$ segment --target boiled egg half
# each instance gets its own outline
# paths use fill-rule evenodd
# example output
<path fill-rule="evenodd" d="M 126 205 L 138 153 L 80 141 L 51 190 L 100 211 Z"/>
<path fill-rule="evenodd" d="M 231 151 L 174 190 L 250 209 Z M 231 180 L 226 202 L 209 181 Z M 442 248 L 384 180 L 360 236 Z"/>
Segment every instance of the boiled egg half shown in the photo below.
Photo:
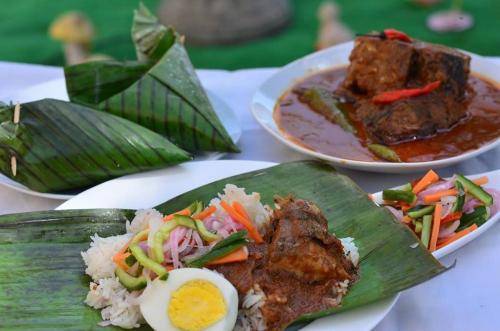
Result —
<path fill-rule="evenodd" d="M 188 268 L 181 268 L 170 272 L 167 280 L 154 279 L 145 289 L 140 299 L 140 310 L 147 323 L 156 331 L 231 331 L 235 325 L 238 309 L 238 297 L 237 292 L 233 285 L 221 275 L 208 269 Z"/>

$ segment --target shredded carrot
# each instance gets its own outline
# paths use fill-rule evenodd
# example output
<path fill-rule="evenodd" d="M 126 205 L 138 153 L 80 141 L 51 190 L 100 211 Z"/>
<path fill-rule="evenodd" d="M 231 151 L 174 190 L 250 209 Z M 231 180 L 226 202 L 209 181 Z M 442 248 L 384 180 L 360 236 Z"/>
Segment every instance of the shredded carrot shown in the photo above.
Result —
<path fill-rule="evenodd" d="M 263 240 L 259 233 L 252 223 L 251 220 L 243 216 L 239 213 L 231 206 L 226 202 L 221 200 L 220 204 L 227 213 L 236 221 L 244 226 L 247 230 L 251 238 L 255 240 L 256 243 L 261 243 L 264 241 Z"/>
<path fill-rule="evenodd" d="M 460 219 L 462 215 L 462 212 L 454 212 L 449 214 L 441 220 L 441 224 L 443 224 L 455 221 Z"/>
<path fill-rule="evenodd" d="M 191 216 L 191 212 L 190 209 L 187 208 L 182 210 L 168 215 L 164 217 L 164 221 L 169 221 L 173 219 L 175 215 L 178 215 Z"/>
<path fill-rule="evenodd" d="M 195 220 L 196 219 L 202 220 L 206 218 L 212 214 L 216 211 L 216 207 L 214 206 L 209 206 L 199 213 L 195 215 L 194 216 Z"/>
<path fill-rule="evenodd" d="M 461 238 L 470 233 L 478 228 L 478 227 L 475 223 L 467 228 L 458 232 L 442 241 L 441 241 L 437 247 L 437 249 L 439 249 Z"/>
<path fill-rule="evenodd" d="M 249 215 L 245 209 L 242 204 L 236 201 L 234 201 L 232 205 L 232 206 L 239 214 L 247 219 L 251 219 Z"/>
<path fill-rule="evenodd" d="M 249 256 L 248 249 L 245 247 L 241 247 L 241 248 L 234 251 L 225 256 L 222 257 L 211 261 L 206 264 L 209 265 L 214 265 L 230 263 L 244 261 L 248 259 L 248 254 Z"/>
<path fill-rule="evenodd" d="M 128 265 L 123 261 L 131 254 L 126 252 L 134 237 L 132 237 L 112 258 L 114 262 L 124 270 L 127 271 L 128 269 Z M 146 233 L 145 235 L 140 238 L 140 240 L 146 240 L 148 236 Z"/>
<path fill-rule="evenodd" d="M 422 178 L 418 183 L 413 186 L 413 192 L 416 194 L 420 192 L 424 189 L 431 184 L 436 182 L 439 180 L 439 176 L 432 170 L 429 170 Z"/>
<path fill-rule="evenodd" d="M 113 256 L 113 261 L 117 266 L 126 271 L 129 269 L 129 266 L 125 263 L 125 259 L 132 254 L 128 253 L 118 253 Z"/>
<path fill-rule="evenodd" d="M 438 237 L 440 227 L 441 219 L 442 205 L 439 203 L 437 203 L 434 210 L 433 220 L 432 227 L 431 235 L 430 239 L 429 250 L 432 252 L 436 250 L 436 248 Z"/>
<path fill-rule="evenodd" d="M 441 198 L 445 196 L 456 196 L 458 193 L 459 192 L 455 189 L 448 189 L 450 190 L 446 190 L 433 193 L 424 196 L 424 202 L 428 204 L 434 202 L 440 201 Z"/>
<path fill-rule="evenodd" d="M 487 184 L 489 182 L 489 178 L 487 176 L 484 176 L 477 178 L 473 180 L 472 181 L 477 185 L 481 186 Z"/>

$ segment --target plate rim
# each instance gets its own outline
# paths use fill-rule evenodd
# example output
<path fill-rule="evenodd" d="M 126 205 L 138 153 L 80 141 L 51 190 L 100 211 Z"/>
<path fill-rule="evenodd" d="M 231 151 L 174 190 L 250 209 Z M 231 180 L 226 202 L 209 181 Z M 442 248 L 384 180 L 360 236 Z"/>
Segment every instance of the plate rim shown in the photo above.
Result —
<path fill-rule="evenodd" d="M 346 313 L 352 313 L 359 309 L 381 306 L 380 307 L 382 311 L 368 324 L 362 329 L 358 329 L 355 331 L 369 331 L 376 327 L 390 312 L 398 300 L 402 292 L 399 292 L 394 295 L 345 312 Z M 254 170 L 264 169 L 265 168 L 280 164 L 276 162 L 252 160 L 217 160 L 215 161 L 192 161 L 187 163 L 193 164 L 197 167 L 203 168 L 203 163 L 209 162 L 216 164 L 222 171 L 228 164 L 247 163 L 255 163 L 257 166 Z M 132 174 L 125 176 L 119 177 L 102 183 L 82 192 L 60 205 L 54 210 L 63 210 L 74 209 L 67 206 L 70 205 L 70 201 L 77 199 L 86 192 L 92 190 L 99 190 L 113 182 L 124 180 L 137 174 Z M 309 324 L 305 327 L 307 331 L 313 331 L 316 329 L 309 329 Z M 334 318 L 337 314 L 324 317 L 325 318 Z M 182 175 L 185 176 L 189 176 L 189 172 Z M 241 174 L 247 172 L 245 169 Z M 322 328 L 317 330 L 320 331 L 325 329 Z M 182 194 L 182 192 L 177 194 Z M 342 314 L 343 312 L 338 313 Z M 262 167 L 258 166 L 262 165 Z"/>
<path fill-rule="evenodd" d="M 21 193 L 33 196 L 55 200 L 68 200 L 87 190 L 85 189 L 78 193 L 73 194 L 69 193 L 61 193 L 41 192 L 33 190 L 22 184 L 14 180 L 2 173 L 0 173 L 0 185 L 14 190 Z M 204 88 L 205 91 L 212 105 L 214 100 L 233 115 L 231 120 L 235 125 L 235 129 L 234 136 L 230 136 L 234 143 L 238 143 L 241 139 L 243 131 L 239 118 L 234 110 L 230 107 L 228 103 L 216 93 L 209 89 Z M 10 100 L 18 99 L 27 91 L 39 89 L 41 87 L 52 84 L 64 86 L 64 90 L 66 87 L 64 76 L 59 78 L 52 79 L 29 86 L 21 90 L 2 97 L 2 100 L 12 99 Z M 218 160 L 228 153 L 220 152 L 207 152 L 203 154 L 207 157 L 203 160 Z M 223 122 L 222 116 L 218 118 Z M 65 90 L 64 93 L 68 94 Z"/>
<path fill-rule="evenodd" d="M 345 48 L 350 48 L 354 45 L 354 41 L 348 41 L 307 55 L 301 58 L 295 60 L 282 67 L 262 82 L 254 93 L 250 102 L 250 108 L 253 116 L 258 123 L 269 133 L 280 142 L 297 151 L 303 154 L 334 163 L 334 164 L 344 168 L 349 168 L 373 172 L 388 172 L 396 170 L 403 172 L 416 171 L 426 168 L 438 168 L 452 165 L 477 156 L 493 149 L 500 145 L 500 136 L 486 144 L 476 149 L 454 156 L 447 158 L 429 161 L 409 162 L 400 162 L 396 163 L 376 161 L 364 161 L 347 159 L 326 154 L 312 150 L 297 143 L 286 137 L 284 133 L 280 130 L 273 117 L 275 107 L 279 97 L 293 86 L 293 81 L 304 78 L 326 68 L 317 69 L 307 64 L 308 59 L 316 58 L 321 58 L 327 54 L 334 53 Z M 272 127 L 268 126 L 264 118 L 259 115 L 264 112 L 259 109 L 265 109 L 264 113 L 268 113 L 268 108 L 259 104 L 258 100 L 260 96 L 266 96 L 262 91 L 274 78 L 278 77 L 291 68 L 304 63 L 304 71 L 310 70 L 309 74 L 294 78 L 288 79 L 288 85 L 281 89 L 281 95 L 277 98 L 273 98 L 273 108 L 271 111 L 271 117 L 273 122 L 276 126 L 276 130 Z M 481 60 L 488 64 L 500 68 L 498 64 L 480 55 L 459 49 L 461 51 Z M 329 68 L 342 65 L 348 65 L 348 63 L 338 63 L 334 64 L 329 64 Z"/>

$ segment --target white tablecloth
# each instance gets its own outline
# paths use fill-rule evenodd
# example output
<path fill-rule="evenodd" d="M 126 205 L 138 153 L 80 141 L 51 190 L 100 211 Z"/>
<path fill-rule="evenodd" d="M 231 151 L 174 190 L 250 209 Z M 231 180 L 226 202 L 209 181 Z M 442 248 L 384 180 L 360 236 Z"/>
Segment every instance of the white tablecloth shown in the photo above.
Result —
<path fill-rule="evenodd" d="M 480 330 L 485 331 L 500 330 L 500 233 L 500 226 L 496 225 L 487 233 L 458 251 L 442 259 L 443 264 L 450 265 L 457 260 L 456 266 L 444 274 L 412 289 L 405 291 L 393 309 L 374 330 L 381 331 L 461 330 L 468 331 Z M 252 69 L 231 72 L 220 70 L 198 70 L 203 85 L 217 94 L 237 113 L 243 130 L 243 135 L 239 143 L 242 153 L 226 156 L 225 159 L 240 159 L 282 162 L 305 158 L 279 143 L 259 126 L 249 111 L 249 104 L 252 94 L 261 83 L 277 69 Z M 22 89 L 63 76 L 61 68 L 43 66 L 0 62 L 0 100 L 17 90 Z M 54 208 L 62 202 L 28 196 L 0 186 L 0 214 Z M 338 169 L 352 178 L 366 191 L 373 192 L 403 183 L 416 175 L 393 175 L 370 173 Z M 500 169 L 500 147 L 478 157 L 448 168 L 440 169 L 440 174 L 447 176 L 455 173 L 471 174 Z M 500 59 L 494 60 L 500 63 Z"/>

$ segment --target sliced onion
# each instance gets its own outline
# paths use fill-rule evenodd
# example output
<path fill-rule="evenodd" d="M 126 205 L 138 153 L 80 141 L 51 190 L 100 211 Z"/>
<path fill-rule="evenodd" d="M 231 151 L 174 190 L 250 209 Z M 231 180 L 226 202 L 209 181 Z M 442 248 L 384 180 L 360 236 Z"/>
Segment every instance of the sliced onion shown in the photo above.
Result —
<path fill-rule="evenodd" d="M 384 206 L 400 221 L 402 221 L 403 217 L 403 213 L 402 211 L 395 208 L 391 206 Z"/>
<path fill-rule="evenodd" d="M 180 268 L 183 266 L 182 265 L 179 258 L 178 247 L 178 230 L 182 227 L 178 227 L 173 230 L 170 235 L 169 242 L 170 242 L 171 250 L 172 261 L 174 269 Z"/>
<path fill-rule="evenodd" d="M 438 238 L 445 238 L 450 236 L 453 235 L 459 226 L 460 225 L 460 221 L 458 220 L 451 223 L 445 224 L 441 226 L 438 236 Z"/>
<path fill-rule="evenodd" d="M 424 190 L 419 193 L 418 193 L 417 197 L 423 200 L 423 197 L 429 194 L 435 193 L 441 191 L 447 190 L 453 188 L 455 184 L 455 179 L 453 176 L 450 180 L 438 182 L 430 186 L 425 190 Z"/>
<path fill-rule="evenodd" d="M 481 205 L 482 204 L 478 199 L 474 198 L 467 198 L 465 202 L 463 208 L 463 212 L 467 214 L 468 214 L 474 211 L 474 208 Z"/>

